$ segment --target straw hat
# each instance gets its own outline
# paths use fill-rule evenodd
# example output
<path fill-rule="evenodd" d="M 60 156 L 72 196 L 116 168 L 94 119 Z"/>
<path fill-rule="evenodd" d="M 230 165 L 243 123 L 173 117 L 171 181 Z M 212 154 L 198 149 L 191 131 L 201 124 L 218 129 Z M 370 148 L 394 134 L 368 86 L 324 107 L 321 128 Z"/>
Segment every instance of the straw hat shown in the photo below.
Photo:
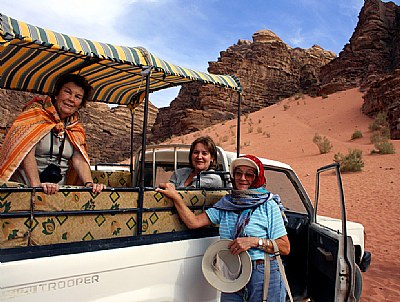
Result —
<path fill-rule="evenodd" d="M 221 239 L 209 246 L 204 255 L 202 261 L 202 269 L 204 277 L 213 287 L 222 292 L 228 293 L 232 293 L 240 290 L 249 282 L 252 271 L 252 265 L 250 256 L 247 251 L 243 252 L 238 255 L 233 255 L 228 248 L 229 243 L 233 240 L 225 239 Z"/>

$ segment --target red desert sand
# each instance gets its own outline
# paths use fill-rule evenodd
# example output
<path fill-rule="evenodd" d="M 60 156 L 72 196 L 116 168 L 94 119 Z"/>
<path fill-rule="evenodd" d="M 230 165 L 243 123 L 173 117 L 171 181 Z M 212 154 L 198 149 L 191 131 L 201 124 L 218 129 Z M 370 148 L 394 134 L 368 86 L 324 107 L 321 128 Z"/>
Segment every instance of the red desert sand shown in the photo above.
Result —
<path fill-rule="evenodd" d="M 360 113 L 363 101 L 362 94 L 357 88 L 333 94 L 325 98 L 319 97 L 314 98 L 307 96 L 292 97 L 272 106 L 242 117 L 241 146 L 241 153 L 249 153 L 287 163 L 293 167 L 309 194 L 310 198 L 314 200 L 316 171 L 319 167 L 332 163 L 335 153 L 348 154 L 350 148 L 362 150 L 365 166 L 361 172 L 342 174 L 347 212 L 347 219 L 364 224 L 366 235 L 365 249 L 372 252 L 372 263 L 368 271 L 363 274 L 363 291 L 361 301 L 400 301 L 400 232 L 398 228 L 400 216 L 399 198 L 400 188 L 400 141 L 391 140 L 397 153 L 388 155 L 370 154 L 374 147 L 370 142 L 371 132 L 368 127 L 374 120 Z M 209 134 L 224 150 L 235 151 L 236 121 L 232 120 L 188 135 L 174 138 L 171 142 L 190 144 L 196 136 Z M 334 147 L 329 153 L 321 155 L 317 146 L 313 142 L 313 138 L 316 133 L 327 137 Z M 329 205 L 319 208 L 319 215 L 336 216 L 340 213 L 338 198 L 333 198 Z M 364 136 L 359 139 L 351 140 L 352 135 L 358 129 Z M 339 196 L 332 189 L 331 196 Z"/>

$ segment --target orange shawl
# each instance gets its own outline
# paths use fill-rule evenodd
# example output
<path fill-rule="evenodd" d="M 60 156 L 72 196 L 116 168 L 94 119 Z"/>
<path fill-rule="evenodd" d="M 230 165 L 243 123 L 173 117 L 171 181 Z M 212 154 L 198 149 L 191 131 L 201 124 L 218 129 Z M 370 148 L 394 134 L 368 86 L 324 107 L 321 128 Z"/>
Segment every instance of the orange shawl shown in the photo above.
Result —
<path fill-rule="evenodd" d="M 53 129 L 56 134 L 61 135 L 65 132 L 67 136 L 75 148 L 81 152 L 88 163 L 90 163 L 86 148 L 86 138 L 84 130 L 82 126 L 78 121 L 78 114 L 77 112 L 69 118 L 69 124 L 65 127 L 53 105 L 50 97 L 45 98 L 44 100 L 36 97 L 26 104 L 23 111 L 16 119 L 12 125 L 5 138 L 3 145 L 0 150 L 0 180 L 8 181 L 23 160 L 33 147 L 48 133 Z"/>

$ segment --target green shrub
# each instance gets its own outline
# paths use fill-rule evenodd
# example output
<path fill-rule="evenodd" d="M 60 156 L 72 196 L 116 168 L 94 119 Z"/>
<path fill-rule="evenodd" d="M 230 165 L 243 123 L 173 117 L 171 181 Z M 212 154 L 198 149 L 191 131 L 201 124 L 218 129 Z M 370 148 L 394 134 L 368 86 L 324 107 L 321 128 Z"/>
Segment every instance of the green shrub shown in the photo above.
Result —
<path fill-rule="evenodd" d="M 372 131 L 379 131 L 383 128 L 389 128 L 389 125 L 387 121 L 387 114 L 383 112 L 379 112 L 375 117 L 374 121 L 369 125 L 369 129 Z"/>
<path fill-rule="evenodd" d="M 341 153 L 340 152 L 334 155 L 334 161 L 340 164 L 340 171 L 345 172 L 356 172 L 361 171 L 364 166 L 364 162 L 362 159 L 362 151 L 358 149 L 354 149 L 354 150 L 350 149 L 348 155 L 345 155 Z"/>
<path fill-rule="evenodd" d="M 376 142 L 374 145 L 377 150 L 374 150 L 370 153 L 388 154 L 396 154 L 394 145 L 390 142 L 386 141 L 382 141 L 380 142 Z"/>
<path fill-rule="evenodd" d="M 321 154 L 325 154 L 331 151 L 333 147 L 327 137 L 322 137 L 318 134 L 316 133 L 314 136 L 313 141 L 318 147 Z"/>
<path fill-rule="evenodd" d="M 390 137 L 389 129 L 387 128 L 382 128 L 382 129 L 374 131 L 372 134 L 370 139 L 372 144 L 375 144 L 379 142 L 387 142 Z"/>
<path fill-rule="evenodd" d="M 363 137 L 363 135 L 361 131 L 359 130 L 355 130 L 353 134 L 352 135 L 351 139 L 353 140 L 358 139 Z"/>

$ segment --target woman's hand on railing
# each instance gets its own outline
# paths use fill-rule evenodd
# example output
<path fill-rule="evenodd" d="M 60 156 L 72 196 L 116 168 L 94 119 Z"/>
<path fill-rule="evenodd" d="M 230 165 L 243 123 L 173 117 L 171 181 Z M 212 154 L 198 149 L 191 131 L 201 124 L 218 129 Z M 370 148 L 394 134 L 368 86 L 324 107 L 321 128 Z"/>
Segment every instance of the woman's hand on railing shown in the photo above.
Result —
<path fill-rule="evenodd" d="M 45 194 L 47 194 L 51 195 L 57 193 L 59 190 L 59 185 L 55 183 L 40 183 L 40 187 L 42 187 Z"/>
<path fill-rule="evenodd" d="M 85 182 L 84 187 L 90 188 L 89 187 L 93 188 L 92 189 L 92 192 L 95 193 L 100 193 L 103 189 L 107 188 L 105 187 L 107 186 L 101 183 Z"/>

